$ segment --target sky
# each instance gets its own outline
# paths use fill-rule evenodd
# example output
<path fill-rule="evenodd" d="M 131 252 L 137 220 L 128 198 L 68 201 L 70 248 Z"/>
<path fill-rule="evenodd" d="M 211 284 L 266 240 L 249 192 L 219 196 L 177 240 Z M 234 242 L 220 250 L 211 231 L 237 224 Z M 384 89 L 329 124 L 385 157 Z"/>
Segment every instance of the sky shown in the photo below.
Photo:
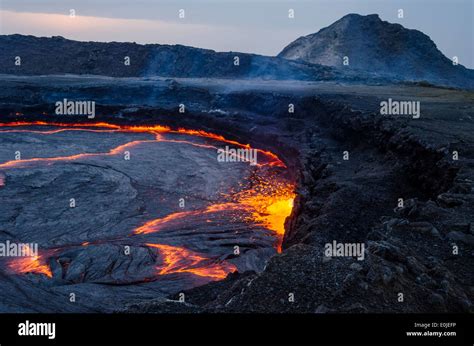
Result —
<path fill-rule="evenodd" d="M 384 20 L 422 31 L 430 37 L 447 57 L 457 56 L 460 64 L 474 69 L 474 0 L 126 0 L 0 0 L 0 34 L 12 34 L 16 33 L 40 36 L 62 36 L 66 38 L 83 41 L 125 41 L 143 43 L 180 44 L 222 51 L 235 51 L 271 55 L 276 55 L 288 44 L 297 38 L 315 32 L 331 24 L 348 13 L 371 14 L 376 13 Z M 289 9 L 294 9 L 294 19 L 287 18 Z M 179 18 L 179 9 L 184 9 L 185 18 Z M 398 9 L 403 9 L 404 18 L 398 18 Z M 76 16 L 70 16 L 72 9 Z"/>

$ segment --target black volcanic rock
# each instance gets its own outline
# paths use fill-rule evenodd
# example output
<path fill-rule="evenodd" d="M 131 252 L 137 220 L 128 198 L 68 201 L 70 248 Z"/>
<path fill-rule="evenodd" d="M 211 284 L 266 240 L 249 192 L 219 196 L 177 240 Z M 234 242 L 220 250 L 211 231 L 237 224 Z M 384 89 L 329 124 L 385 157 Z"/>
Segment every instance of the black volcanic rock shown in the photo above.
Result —
<path fill-rule="evenodd" d="M 27 36 L 15 34 L 0 36 L 0 60 L 3 65 L 0 69 L 0 73 L 24 75 L 77 74 L 94 74 L 118 77 L 129 77 L 139 75 L 147 61 L 149 51 L 147 47 L 133 43 L 119 43 L 83 42 L 68 40 L 60 36 L 56 36 L 49 38 L 43 37 Z M 130 57 L 130 66 L 124 66 L 124 60 L 126 56 Z M 21 66 L 15 65 L 16 56 L 21 58 Z"/>
<path fill-rule="evenodd" d="M 432 84 L 473 89 L 474 85 L 474 71 L 460 65 L 454 66 L 451 60 L 444 56 L 428 36 L 417 30 L 406 29 L 402 25 L 389 23 L 380 19 L 376 14 L 364 16 L 356 14 L 348 14 L 328 27 L 322 29 L 318 32 L 299 38 L 284 48 L 278 56 L 284 58 L 329 66 L 340 67 L 375 73 L 407 81 L 424 81 Z M 349 65 L 343 65 L 343 59 L 346 55 L 349 59 Z"/>

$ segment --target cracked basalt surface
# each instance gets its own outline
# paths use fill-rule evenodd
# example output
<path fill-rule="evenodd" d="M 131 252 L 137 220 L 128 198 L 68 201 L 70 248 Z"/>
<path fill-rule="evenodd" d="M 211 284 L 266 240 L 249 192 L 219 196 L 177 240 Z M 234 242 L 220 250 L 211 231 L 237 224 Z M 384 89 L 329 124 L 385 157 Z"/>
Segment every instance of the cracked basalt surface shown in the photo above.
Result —
<path fill-rule="evenodd" d="M 15 273 L 10 265 L 17 258 L 1 258 L 2 272 L 0 310 L 6 312 L 79 312 L 112 311 L 118 306 L 139 300 L 155 298 L 206 283 L 221 274 L 220 263 L 227 263 L 225 268 L 243 271 L 250 270 L 261 271 L 268 257 L 274 254 L 275 235 L 260 225 L 253 225 L 232 209 L 203 214 L 198 212 L 210 205 L 227 202 L 221 193 L 232 194 L 244 189 L 241 185 L 252 173 L 254 168 L 247 163 L 221 163 L 216 161 L 216 151 L 191 144 L 206 145 L 210 142 L 192 138 L 183 143 L 154 141 L 154 135 L 139 133 L 97 133 L 85 131 L 71 131 L 48 134 L 38 133 L 47 130 L 31 126 L 19 130 L 37 132 L 10 132 L 1 134 L 0 162 L 11 162 L 13 152 L 20 151 L 25 162 L 12 167 L 1 167 L 4 185 L 0 187 L 0 239 L 4 242 L 38 243 L 43 265 L 49 266 L 50 278 L 33 269 Z M 202 267 L 215 266 L 218 273 L 197 275 L 170 269 L 168 275 L 159 275 L 158 268 L 167 266 L 168 258 L 146 244 L 162 244 L 174 246 L 169 256 L 174 262 L 177 255 L 172 251 L 187 251 L 181 262 L 197 258 L 203 261 Z M 136 235 L 132 232 L 152 220 L 183 212 L 199 211 L 195 214 L 167 224 L 155 232 Z M 111 149 L 127 143 L 137 143 L 125 149 L 130 150 L 130 160 L 125 160 L 122 152 L 112 155 L 106 155 Z M 91 156 L 55 162 L 47 158 L 68 157 L 91 152 Z M 234 245 L 239 245 L 242 256 L 232 258 Z M 168 135 L 167 140 L 180 140 L 184 136 Z M 78 298 L 73 304 L 68 300 L 72 292 Z M 184 197 L 186 208 L 180 208 L 178 201 Z M 75 208 L 70 207 L 70 198 L 75 199 Z M 28 162 L 31 158 L 44 158 L 38 161 Z M 125 254 L 125 246 L 129 247 L 129 254 Z M 4 127 L 7 131 L 16 128 Z"/>

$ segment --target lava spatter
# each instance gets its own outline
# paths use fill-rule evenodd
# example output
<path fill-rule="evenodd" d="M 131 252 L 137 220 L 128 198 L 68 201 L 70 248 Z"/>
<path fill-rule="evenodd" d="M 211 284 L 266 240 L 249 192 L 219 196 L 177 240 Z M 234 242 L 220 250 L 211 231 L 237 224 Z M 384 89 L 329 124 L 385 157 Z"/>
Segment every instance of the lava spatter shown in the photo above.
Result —
<path fill-rule="evenodd" d="M 253 223 L 260 225 L 274 232 L 277 238 L 277 248 L 280 253 L 281 247 L 285 230 L 285 222 L 287 217 L 291 214 L 293 207 L 294 199 L 296 195 L 294 191 L 294 185 L 289 181 L 273 179 L 271 176 L 258 174 L 253 177 L 254 181 L 252 186 L 237 193 L 236 197 L 239 202 L 248 212 Z"/>
<path fill-rule="evenodd" d="M 8 263 L 8 268 L 13 272 L 19 274 L 33 273 L 46 275 L 47 277 L 52 278 L 52 273 L 50 268 L 47 263 L 47 254 L 34 254 L 29 247 L 27 253 L 30 256 L 19 257 L 11 259 Z"/>

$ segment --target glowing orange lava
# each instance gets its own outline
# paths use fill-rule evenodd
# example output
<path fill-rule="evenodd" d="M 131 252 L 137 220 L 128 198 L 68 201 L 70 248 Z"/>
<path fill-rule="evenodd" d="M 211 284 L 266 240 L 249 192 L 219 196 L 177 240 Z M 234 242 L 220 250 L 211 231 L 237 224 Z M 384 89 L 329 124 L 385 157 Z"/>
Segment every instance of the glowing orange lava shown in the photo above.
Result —
<path fill-rule="evenodd" d="M 49 123 L 42 121 L 36 121 L 34 122 L 22 122 L 0 123 L 0 127 L 40 126 L 73 127 L 77 127 L 83 130 L 91 127 L 94 128 L 103 128 L 126 132 L 149 133 L 174 133 L 207 138 L 217 141 L 230 144 L 244 148 L 250 149 L 251 148 L 249 144 L 243 144 L 236 141 L 227 139 L 223 136 L 201 130 L 196 130 L 180 128 L 176 130 L 174 130 L 167 126 L 157 125 L 119 125 L 102 122 L 92 123 Z M 256 149 L 258 153 L 264 155 L 269 161 L 268 165 L 285 168 L 287 166 L 280 160 L 278 156 L 271 152 L 259 149 Z"/>
<path fill-rule="evenodd" d="M 135 234 L 147 234 L 159 231 L 163 225 L 164 225 L 175 220 L 181 220 L 191 215 L 195 215 L 199 212 L 195 211 L 188 211 L 184 212 L 179 212 L 170 214 L 165 217 L 152 220 L 147 222 L 143 225 L 137 228 L 132 232 Z"/>
<path fill-rule="evenodd" d="M 278 238 L 277 250 L 281 252 L 281 245 L 283 240 L 283 236 L 285 232 L 285 220 L 292 212 L 295 195 L 293 184 L 283 181 L 276 181 L 266 176 L 258 176 L 255 185 L 251 188 L 240 192 L 236 195 L 239 201 L 251 215 L 252 222 L 259 224 L 264 227 L 275 232 Z"/>
<path fill-rule="evenodd" d="M 225 262 L 213 263 L 211 259 L 203 257 L 200 255 L 194 252 L 181 247 L 159 244 L 145 244 L 149 247 L 152 247 L 158 249 L 163 262 L 157 269 L 159 275 L 164 275 L 176 273 L 191 273 L 195 275 L 208 278 L 212 280 L 222 280 L 230 273 L 236 271 L 237 269 L 233 264 Z"/>
<path fill-rule="evenodd" d="M 255 196 L 242 201 L 242 202 L 251 206 L 256 210 L 252 214 L 255 221 L 263 225 L 267 228 L 276 232 L 278 236 L 283 236 L 285 232 L 285 227 L 284 227 L 286 218 L 290 215 L 293 207 L 294 195 L 284 195 L 282 196 L 271 196 L 267 197 L 263 196 Z"/>
<path fill-rule="evenodd" d="M 8 266 L 13 272 L 26 274 L 27 273 L 34 273 L 43 274 L 52 279 L 52 273 L 50 267 L 46 264 L 46 260 L 43 255 L 38 254 L 34 255 L 29 249 L 31 256 L 14 258 L 8 264 Z"/>
<path fill-rule="evenodd" d="M 256 178 L 251 187 L 229 196 L 230 202 L 212 204 L 201 210 L 178 212 L 170 214 L 162 218 L 149 221 L 134 230 L 132 234 L 146 234 L 159 231 L 166 225 L 171 225 L 192 216 L 205 215 L 206 222 L 211 222 L 209 214 L 228 211 L 238 211 L 253 223 L 274 231 L 278 239 L 278 250 L 281 251 L 281 244 L 285 230 L 285 220 L 291 213 L 295 196 L 293 184 L 287 181 L 275 178 L 266 171 L 257 170 Z M 51 163 L 63 161 L 71 161 L 90 157 L 120 154 L 126 149 L 140 144 L 159 141 L 191 144 L 202 148 L 217 149 L 214 145 L 195 143 L 190 141 L 164 138 L 160 134 L 170 133 L 201 137 L 250 149 L 250 145 L 227 139 L 222 136 L 201 130 L 178 129 L 174 130 L 168 127 L 159 125 L 141 126 L 118 125 L 100 122 L 79 124 L 35 122 L 0 123 L 0 127 L 45 126 L 64 127 L 60 129 L 41 131 L 26 131 L 35 133 L 39 132 L 51 134 L 69 130 L 103 132 L 126 132 L 149 133 L 155 135 L 155 140 L 148 140 L 134 141 L 113 148 L 107 153 L 84 153 L 70 156 L 47 158 L 36 158 L 10 161 L 0 164 L 0 168 L 17 168 L 29 163 Z M 234 265 L 226 262 L 216 262 L 197 253 L 181 247 L 158 244 L 145 244 L 158 250 L 163 262 L 157 269 L 159 275 L 164 275 L 176 273 L 189 273 L 214 280 L 219 280 L 225 278 L 227 274 L 238 270 Z M 38 255 L 14 260 L 9 263 L 9 267 L 17 273 L 26 273 L 30 272 L 41 273 L 52 278 L 51 271 L 43 257 Z M 268 165 L 283 168 L 287 167 L 273 152 L 257 149 L 258 153 L 264 155 L 267 162 L 258 166 Z M 5 130 L 0 132 L 13 132 L 17 130 Z M 3 182 L 0 175 L 0 187 Z M 89 245 L 87 241 L 81 245 Z"/>
<path fill-rule="evenodd" d="M 191 216 L 203 215 L 220 211 L 237 210 L 248 212 L 253 222 L 273 231 L 277 234 L 281 241 L 285 231 L 285 221 L 292 211 L 295 194 L 289 184 L 287 188 L 278 190 L 276 193 L 264 195 L 255 194 L 253 190 L 247 190 L 239 193 L 239 203 L 226 203 L 212 204 L 204 209 L 200 210 L 172 213 L 162 218 L 155 219 L 147 222 L 133 231 L 133 234 L 147 234 L 157 232 L 166 226 L 170 226 L 174 222 L 178 222 Z"/>
<path fill-rule="evenodd" d="M 192 130 L 180 128 L 176 131 L 170 131 L 173 132 L 181 133 L 185 134 L 213 139 L 217 141 L 226 143 L 238 146 L 249 149 L 252 147 L 248 144 L 243 144 L 236 141 L 230 140 L 220 135 L 215 134 L 211 133 L 201 130 Z M 257 148 L 257 152 L 258 152 L 263 154 L 271 159 L 270 165 L 279 167 L 286 168 L 286 165 L 280 160 L 278 156 L 273 153 L 269 151 L 265 151 Z"/>
<path fill-rule="evenodd" d="M 31 122 L 20 122 L 0 123 L 0 127 L 11 127 L 34 126 L 43 126 L 66 127 L 97 127 L 115 129 L 120 129 L 120 126 L 113 124 L 106 123 L 102 122 L 94 123 L 60 123 L 52 122 L 36 121 Z"/>
<path fill-rule="evenodd" d="M 112 149 L 107 153 L 89 153 L 79 154 L 67 156 L 58 157 L 42 158 L 37 158 L 18 160 L 7 161 L 7 162 L 0 164 L 0 168 L 6 169 L 7 168 L 16 168 L 25 166 L 25 164 L 36 163 L 42 163 L 51 164 L 57 162 L 66 162 L 93 157 L 118 155 L 123 153 L 123 151 L 130 148 L 143 143 L 150 143 L 154 141 L 142 140 L 144 141 L 133 141 L 116 147 Z"/>
<path fill-rule="evenodd" d="M 200 210 L 180 212 L 172 213 L 162 218 L 155 219 L 147 222 L 143 225 L 133 231 L 133 234 L 147 234 L 155 232 L 161 230 L 164 226 L 169 225 L 176 221 L 180 221 L 191 216 L 203 215 L 206 214 L 229 210 L 235 210 L 240 208 L 239 204 L 231 203 L 220 203 L 218 204 L 212 204 L 204 209 Z"/>
<path fill-rule="evenodd" d="M 262 179 L 257 187 L 239 192 L 237 196 L 238 201 L 234 203 L 224 203 L 212 204 L 200 210 L 173 213 L 161 218 L 155 219 L 147 222 L 133 231 L 133 234 L 147 234 L 159 231 L 167 226 L 172 226 L 174 222 L 179 222 L 191 216 L 205 215 L 223 211 L 238 210 L 242 213 L 247 213 L 252 222 L 275 232 L 278 238 L 277 250 L 281 251 L 281 244 L 285 230 L 285 223 L 286 219 L 292 212 L 295 195 L 292 184 L 286 183 L 281 183 L 277 185 L 273 185 L 269 182 Z"/>

